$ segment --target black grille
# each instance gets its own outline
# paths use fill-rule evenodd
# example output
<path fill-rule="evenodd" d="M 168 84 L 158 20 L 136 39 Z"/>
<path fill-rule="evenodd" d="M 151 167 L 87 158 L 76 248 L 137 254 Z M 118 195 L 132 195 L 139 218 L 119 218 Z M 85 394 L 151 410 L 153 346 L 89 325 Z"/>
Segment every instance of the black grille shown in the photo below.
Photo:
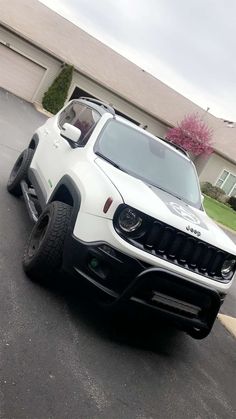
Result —
<path fill-rule="evenodd" d="M 146 234 L 141 237 L 131 239 L 132 244 L 138 246 L 142 245 L 143 250 L 190 270 L 215 279 L 223 281 L 221 274 L 221 268 L 224 261 L 228 255 L 227 253 L 179 230 L 174 228 L 159 221 L 154 221 L 151 225 Z"/>

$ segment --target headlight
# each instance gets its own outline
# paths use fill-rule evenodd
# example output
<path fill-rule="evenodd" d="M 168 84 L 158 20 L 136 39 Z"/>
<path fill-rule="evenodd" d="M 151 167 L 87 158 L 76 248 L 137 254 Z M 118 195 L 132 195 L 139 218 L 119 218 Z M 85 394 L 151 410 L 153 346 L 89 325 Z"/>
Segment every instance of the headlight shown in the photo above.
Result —
<path fill-rule="evenodd" d="M 138 212 L 131 208 L 126 208 L 121 211 L 121 212 L 118 218 L 118 224 L 121 229 L 122 230 L 128 233 L 134 232 L 136 230 L 140 227 L 142 223 L 142 219 L 139 215 Z"/>
<path fill-rule="evenodd" d="M 221 270 L 222 277 L 227 280 L 229 280 L 233 277 L 235 270 L 236 264 L 236 260 L 234 259 L 226 259 L 223 264 Z"/>

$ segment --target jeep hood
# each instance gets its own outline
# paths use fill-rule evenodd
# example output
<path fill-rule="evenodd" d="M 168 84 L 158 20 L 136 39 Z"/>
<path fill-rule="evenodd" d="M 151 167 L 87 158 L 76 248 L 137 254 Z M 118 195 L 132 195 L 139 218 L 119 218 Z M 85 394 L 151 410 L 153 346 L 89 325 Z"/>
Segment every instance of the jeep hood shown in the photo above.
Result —
<path fill-rule="evenodd" d="M 232 240 L 210 219 L 204 211 L 192 207 L 183 201 L 164 191 L 130 175 L 112 166 L 111 164 L 100 158 L 96 158 L 95 162 L 110 180 L 119 192 L 124 202 L 125 203 L 163 222 L 204 241 L 216 247 L 232 254 L 236 255 L 236 247 Z"/>

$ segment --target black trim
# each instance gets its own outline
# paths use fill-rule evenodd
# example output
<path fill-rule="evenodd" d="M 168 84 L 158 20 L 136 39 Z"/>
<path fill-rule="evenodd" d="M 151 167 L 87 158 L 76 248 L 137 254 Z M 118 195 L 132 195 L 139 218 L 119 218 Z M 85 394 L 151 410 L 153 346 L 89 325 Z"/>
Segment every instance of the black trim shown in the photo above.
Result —
<path fill-rule="evenodd" d="M 37 171 L 34 169 L 30 167 L 28 171 L 28 175 L 29 179 L 33 186 L 35 190 L 40 206 L 41 206 L 42 210 L 45 208 L 46 204 L 47 195 L 46 190 L 43 184 L 37 175 Z"/>
<path fill-rule="evenodd" d="M 35 223 L 38 221 L 38 212 L 35 206 L 35 204 L 33 200 L 32 199 L 28 185 L 26 181 L 22 179 L 21 183 L 21 187 L 23 195 L 26 205 L 29 215 L 32 221 Z"/>
<path fill-rule="evenodd" d="M 60 136 L 67 141 L 71 148 L 74 149 L 79 147 L 79 138 L 78 141 L 75 142 L 71 140 L 60 132 Z M 62 127 L 61 130 L 63 129 Z"/>
<path fill-rule="evenodd" d="M 28 176 L 31 183 L 34 189 L 39 202 L 40 206 L 43 211 L 46 205 L 56 200 L 58 200 L 67 203 L 73 207 L 71 219 L 70 228 L 68 234 L 72 234 L 80 206 L 81 202 L 81 195 L 79 190 L 76 184 L 70 176 L 68 175 L 63 176 L 54 189 L 47 202 L 47 195 L 46 190 L 44 186 L 38 177 L 37 173 L 34 169 L 30 168 L 28 172 Z M 64 197 L 59 195 L 57 198 L 57 195 L 62 187 L 65 187 L 71 195 L 73 202 L 68 202 L 67 199 L 63 199 Z"/>
<path fill-rule="evenodd" d="M 68 234 L 72 234 L 77 217 L 80 207 L 81 203 L 81 194 L 76 184 L 72 178 L 68 175 L 64 175 L 58 183 L 52 193 L 48 201 L 49 204 L 53 201 L 57 200 L 56 196 L 58 193 L 61 187 L 65 187 L 69 192 L 71 194 L 73 201 L 72 207 L 73 205 L 70 227 Z M 63 201 L 64 203 L 63 199 L 58 199 Z M 65 203 L 69 203 L 67 202 L 65 201 Z"/>
<path fill-rule="evenodd" d="M 32 138 L 29 144 L 28 148 L 35 150 L 36 150 L 37 147 L 39 143 L 39 137 L 37 133 L 35 133 Z"/>
<path fill-rule="evenodd" d="M 126 255 L 117 250 L 112 248 L 104 242 L 86 243 L 70 235 L 64 248 L 63 264 L 64 269 L 74 275 L 80 275 L 104 294 L 106 294 L 111 299 L 110 306 L 113 307 L 129 303 L 134 303 L 152 310 L 169 319 L 194 337 L 199 339 L 205 337 L 209 334 L 221 305 L 222 301 L 222 296 L 216 291 L 209 287 L 197 284 L 184 278 L 180 275 L 163 268 L 155 268 L 139 260 Z"/>
<path fill-rule="evenodd" d="M 75 274 L 75 267 L 89 276 L 93 275 L 96 283 L 97 281 L 97 287 L 110 287 L 115 292 L 120 293 L 127 287 L 133 277 L 144 270 L 148 264 L 143 263 L 137 259 L 129 257 L 121 252 L 111 248 L 109 245 L 103 242 L 99 242 L 87 243 L 77 239 L 74 235 L 69 235 L 64 247 L 63 266 L 65 270 Z M 99 259 L 101 263 L 101 270 L 95 272 L 88 267 L 89 260 L 95 258 Z M 111 249 L 111 253 L 107 252 L 106 248 Z"/>
<path fill-rule="evenodd" d="M 197 284 L 192 281 L 172 272 L 162 268 L 155 268 L 139 260 L 126 255 L 117 250 L 112 248 L 104 242 L 88 243 L 83 242 L 71 236 L 64 247 L 63 264 L 64 269 L 76 276 L 80 275 L 101 292 L 106 295 L 111 299 L 109 304 L 111 307 L 120 306 L 127 303 L 134 303 L 155 311 L 164 317 L 168 318 L 178 326 L 186 331 L 194 337 L 199 338 L 205 337 L 209 334 L 220 308 L 222 298 L 217 291 L 209 287 Z"/>

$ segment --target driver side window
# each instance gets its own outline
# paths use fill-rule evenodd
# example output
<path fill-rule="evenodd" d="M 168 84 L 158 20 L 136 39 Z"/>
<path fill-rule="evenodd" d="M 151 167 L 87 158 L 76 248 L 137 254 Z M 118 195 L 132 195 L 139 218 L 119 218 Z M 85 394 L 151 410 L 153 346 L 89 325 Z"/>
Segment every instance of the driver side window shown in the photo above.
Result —
<path fill-rule="evenodd" d="M 59 117 L 59 127 L 61 128 L 66 122 L 80 129 L 81 131 L 81 138 L 85 145 L 87 141 L 100 117 L 99 113 L 93 109 L 85 105 L 75 101 L 71 102 L 64 110 Z"/>

